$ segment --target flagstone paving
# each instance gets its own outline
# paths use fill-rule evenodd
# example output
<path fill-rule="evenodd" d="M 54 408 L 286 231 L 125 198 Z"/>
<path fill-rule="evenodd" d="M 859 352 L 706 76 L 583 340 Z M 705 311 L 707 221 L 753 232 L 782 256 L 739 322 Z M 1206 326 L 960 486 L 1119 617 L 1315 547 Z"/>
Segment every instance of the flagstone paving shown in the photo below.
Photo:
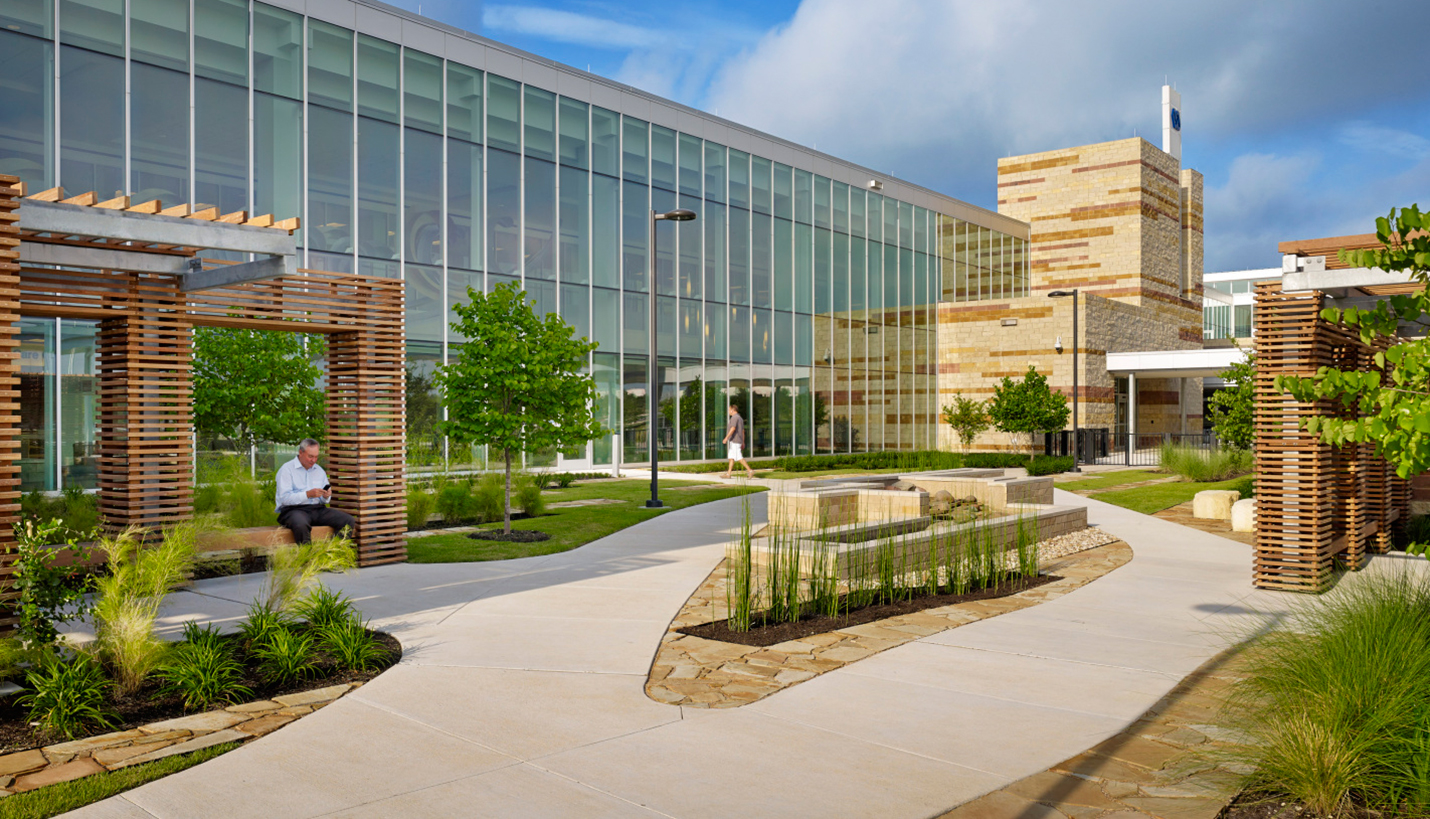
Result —
<path fill-rule="evenodd" d="M 891 647 L 737 709 L 673 707 L 651 700 L 644 691 L 653 658 L 674 617 L 722 559 L 739 515 L 739 498 L 665 514 L 570 552 L 502 562 L 382 566 L 326 580 L 354 597 L 367 618 L 402 640 L 405 659 L 363 687 L 297 722 L 213 760 L 76 812 L 81 817 L 523 816 L 700 817 L 929 817 L 1040 773 L 1119 735 L 1193 671 L 1235 639 L 1286 610 L 1286 598 L 1252 590 L 1250 558 L 1244 545 L 1061 491 L 1056 502 L 1088 505 L 1090 523 L 1129 544 L 1134 560 L 1095 582 L 1052 600 Z M 252 575 L 203 580 L 165 602 L 163 628 L 176 633 L 185 620 L 211 620 L 231 629 L 262 580 Z M 763 495 L 749 498 L 757 524 L 766 515 Z M 1143 800 L 1186 799 L 1148 794 Z"/>

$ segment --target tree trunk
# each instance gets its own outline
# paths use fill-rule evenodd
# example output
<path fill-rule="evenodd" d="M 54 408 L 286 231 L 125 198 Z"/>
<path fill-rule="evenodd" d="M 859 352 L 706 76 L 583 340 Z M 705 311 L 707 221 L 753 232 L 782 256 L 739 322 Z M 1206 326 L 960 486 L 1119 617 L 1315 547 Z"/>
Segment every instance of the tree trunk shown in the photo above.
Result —
<path fill-rule="evenodd" d="M 504 449 L 505 469 L 505 488 L 504 511 L 504 534 L 510 534 L 511 530 L 510 499 L 511 501 L 511 449 Z"/>

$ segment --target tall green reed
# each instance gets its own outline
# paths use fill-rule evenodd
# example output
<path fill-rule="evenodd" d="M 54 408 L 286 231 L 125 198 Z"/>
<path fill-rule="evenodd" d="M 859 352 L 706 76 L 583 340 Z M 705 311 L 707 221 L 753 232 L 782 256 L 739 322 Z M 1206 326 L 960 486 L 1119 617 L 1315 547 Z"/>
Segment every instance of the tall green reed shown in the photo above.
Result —
<path fill-rule="evenodd" d="M 747 631 L 751 628 L 753 611 L 753 543 L 749 495 L 741 495 L 741 524 L 735 540 L 727 549 L 726 599 L 727 625 L 730 630 L 740 632 Z"/>

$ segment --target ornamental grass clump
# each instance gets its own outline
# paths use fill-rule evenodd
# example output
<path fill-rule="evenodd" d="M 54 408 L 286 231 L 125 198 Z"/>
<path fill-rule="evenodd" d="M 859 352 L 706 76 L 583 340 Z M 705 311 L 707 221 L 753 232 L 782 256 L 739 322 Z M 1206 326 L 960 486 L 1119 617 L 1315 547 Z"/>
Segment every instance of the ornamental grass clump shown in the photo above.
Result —
<path fill-rule="evenodd" d="M 1317 815 L 1334 815 L 1353 805 L 1414 817 L 1430 813 L 1430 579 L 1400 570 L 1346 577 L 1331 593 L 1300 603 L 1283 628 L 1259 638 L 1245 655 L 1242 680 L 1234 686 L 1223 720 L 1250 738 L 1240 752 L 1255 770 L 1247 782 L 1251 791 L 1280 799 L 1295 799 Z"/>
<path fill-rule="evenodd" d="M 726 605 L 728 627 L 734 631 L 747 631 L 751 628 L 754 606 L 752 521 L 749 495 L 742 495 L 740 523 L 736 539 L 727 550 Z"/>
<path fill-rule="evenodd" d="M 1254 467 L 1254 454 L 1248 450 L 1225 448 L 1203 450 L 1178 444 L 1166 443 L 1160 450 L 1160 467 L 1164 471 L 1179 475 L 1192 482 L 1215 482 L 1227 480 L 1251 472 Z"/>
<path fill-rule="evenodd" d="M 320 629 L 357 620 L 359 616 L 356 608 L 350 599 L 341 593 L 327 588 L 320 583 L 294 606 L 294 613 L 300 618 L 307 621 L 312 628 Z"/>
<path fill-rule="evenodd" d="M 261 671 L 269 682 L 278 685 L 285 685 L 308 679 L 316 674 L 317 670 L 314 660 L 314 639 L 312 635 L 290 628 L 281 628 L 269 634 L 266 640 L 252 649 L 252 653 L 259 660 Z"/>
<path fill-rule="evenodd" d="M 98 547 L 106 554 L 108 574 L 95 580 L 97 596 L 94 608 L 98 654 L 110 668 L 120 693 L 130 694 L 138 690 L 144 681 L 165 659 L 169 646 L 154 634 L 153 626 L 165 595 L 186 577 L 194 564 L 201 524 L 190 522 L 167 527 L 156 545 L 146 545 L 141 541 L 139 528 L 132 527 L 113 537 L 102 538 Z"/>
<path fill-rule="evenodd" d="M 408 530 L 419 530 L 425 527 L 435 505 L 435 496 L 423 487 L 415 484 L 408 487 L 406 499 L 406 522 Z"/>
<path fill-rule="evenodd" d="M 345 621 L 332 623 L 319 630 L 319 644 L 341 667 L 354 671 L 365 671 L 376 670 L 388 656 L 387 650 L 372 634 L 365 623 L 357 619 L 350 619 Z"/>
<path fill-rule="evenodd" d="M 347 570 L 356 567 L 356 551 L 353 543 L 346 535 L 339 534 L 326 538 L 316 539 L 304 544 L 294 544 L 276 549 L 271 559 L 270 568 L 261 593 L 261 605 L 270 612 L 289 611 L 294 603 L 321 573 Z"/>

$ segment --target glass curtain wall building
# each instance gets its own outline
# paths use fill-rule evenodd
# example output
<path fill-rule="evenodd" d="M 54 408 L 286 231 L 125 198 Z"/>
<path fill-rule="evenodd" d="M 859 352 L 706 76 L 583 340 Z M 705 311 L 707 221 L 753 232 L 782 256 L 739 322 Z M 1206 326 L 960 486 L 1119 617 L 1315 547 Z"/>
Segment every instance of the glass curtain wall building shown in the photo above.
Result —
<path fill-rule="evenodd" d="M 555 312 L 599 345 L 589 364 L 600 391 L 599 417 L 614 434 L 567 453 L 526 453 L 527 466 L 601 467 L 648 458 L 647 390 L 657 390 L 656 442 L 662 459 L 722 458 L 726 406 L 734 401 L 748 421 L 747 452 L 754 456 L 934 447 L 938 303 L 1015 297 L 1027 294 L 1026 225 L 378 3 L 268 4 L 246 0 L 7 0 L 0 8 L 0 173 L 18 175 L 35 191 L 62 184 L 66 189 L 303 218 L 299 241 L 306 267 L 405 279 L 407 292 L 409 458 L 414 467 L 480 464 L 482 449 L 450 446 L 435 430 L 442 411 L 431 384 L 432 369 L 459 350 L 450 305 L 505 281 L 520 282 L 541 313 Z M 94 326 L 82 322 L 26 319 L 21 333 L 24 489 L 94 484 Z M 650 281 L 650 211 L 695 210 L 697 221 L 660 224 L 654 282 Z M 652 298 L 658 315 L 654 360 L 647 322 Z"/>

